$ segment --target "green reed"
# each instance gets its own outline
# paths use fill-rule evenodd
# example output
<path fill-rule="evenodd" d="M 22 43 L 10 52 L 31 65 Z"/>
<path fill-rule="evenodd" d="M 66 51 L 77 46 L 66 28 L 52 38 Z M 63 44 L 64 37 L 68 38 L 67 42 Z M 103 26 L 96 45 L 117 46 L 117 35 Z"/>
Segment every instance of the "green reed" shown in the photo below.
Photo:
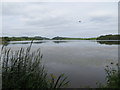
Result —
<path fill-rule="evenodd" d="M 69 81 L 67 81 L 67 77 L 62 74 L 61 75 L 57 77 L 52 74 L 49 75 L 46 71 L 44 67 L 41 62 L 42 58 L 41 50 L 39 49 L 35 51 L 32 52 L 31 49 L 32 44 L 27 48 L 21 48 L 18 50 L 14 51 L 5 47 L 2 48 L 1 58 L 2 66 L 2 87 L 5 88 L 12 88 L 16 89 L 27 88 L 46 88 L 53 89 L 62 88 L 68 85 Z"/>
<path fill-rule="evenodd" d="M 111 65 L 107 65 L 105 69 L 107 75 L 106 76 L 107 85 L 104 87 L 111 88 L 120 88 L 120 71 L 119 73 L 120 68 L 118 63 L 116 64 L 112 62 L 111 61 Z"/>
<path fill-rule="evenodd" d="M 117 64 L 112 62 L 111 61 L 110 65 L 106 65 L 105 69 L 106 75 L 106 81 L 107 83 L 105 85 L 101 84 L 99 84 L 99 88 L 109 88 L 107 89 L 112 88 L 120 88 L 120 70 L 119 72 L 120 68 L 120 67 L 118 63 Z"/>

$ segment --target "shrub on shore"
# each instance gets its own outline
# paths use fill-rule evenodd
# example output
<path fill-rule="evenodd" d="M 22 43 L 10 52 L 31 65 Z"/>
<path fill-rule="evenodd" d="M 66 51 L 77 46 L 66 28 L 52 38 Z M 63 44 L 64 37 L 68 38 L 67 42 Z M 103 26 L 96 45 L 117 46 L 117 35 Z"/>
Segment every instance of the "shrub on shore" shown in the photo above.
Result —
<path fill-rule="evenodd" d="M 118 63 L 117 64 L 112 62 L 111 61 L 110 65 L 106 65 L 105 69 L 106 75 L 106 82 L 108 82 L 104 85 L 100 84 L 99 87 L 100 88 L 120 88 L 120 71 L 119 73 L 120 67 Z"/>

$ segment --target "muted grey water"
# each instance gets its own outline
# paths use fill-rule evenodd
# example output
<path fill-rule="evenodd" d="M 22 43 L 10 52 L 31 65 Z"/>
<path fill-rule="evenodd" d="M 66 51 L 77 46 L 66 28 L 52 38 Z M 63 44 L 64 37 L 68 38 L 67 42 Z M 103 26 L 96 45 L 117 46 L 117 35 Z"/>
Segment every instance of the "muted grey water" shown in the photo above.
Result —
<path fill-rule="evenodd" d="M 47 40 L 45 41 L 34 41 L 34 42 L 32 46 L 32 50 L 37 50 L 35 49 L 41 48 L 41 51 L 43 55 L 43 57 L 42 61 L 45 66 L 45 67 L 48 72 L 48 73 L 52 73 L 56 75 L 58 75 L 62 73 L 64 73 L 67 75 L 70 82 L 69 88 L 70 87 L 75 88 L 91 86 L 89 87 L 94 87 L 98 86 L 96 84 L 97 82 L 104 83 L 105 83 L 105 75 L 106 75 L 104 70 L 106 65 L 110 64 L 110 62 L 118 62 L 118 45 L 116 44 L 102 43 L 94 41 L 86 40 L 82 40 L 76 41 L 78 40 L 70 41 L 57 41 Z M 16 50 L 22 47 L 27 47 L 30 45 L 30 41 L 12 41 L 14 42 L 10 42 L 10 44 L 6 47 L 9 47 L 13 49 L 14 50 Z"/>

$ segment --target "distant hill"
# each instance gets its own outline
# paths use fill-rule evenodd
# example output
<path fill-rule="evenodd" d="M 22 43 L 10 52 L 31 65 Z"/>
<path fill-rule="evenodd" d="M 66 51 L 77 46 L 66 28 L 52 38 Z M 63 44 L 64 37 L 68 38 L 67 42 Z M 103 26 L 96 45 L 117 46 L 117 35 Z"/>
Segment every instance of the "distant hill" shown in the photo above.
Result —
<path fill-rule="evenodd" d="M 52 38 L 52 40 L 96 40 L 96 38 L 75 38 L 65 37 L 61 37 L 57 36 L 57 37 Z"/>
<path fill-rule="evenodd" d="M 58 36 L 51 39 L 56 40 L 61 40 L 66 38 L 64 37 L 60 37 Z"/>
<path fill-rule="evenodd" d="M 106 35 L 98 37 L 97 40 L 120 40 L 120 35 L 118 34 L 119 35 L 115 35 L 109 34 L 111 35 Z"/>

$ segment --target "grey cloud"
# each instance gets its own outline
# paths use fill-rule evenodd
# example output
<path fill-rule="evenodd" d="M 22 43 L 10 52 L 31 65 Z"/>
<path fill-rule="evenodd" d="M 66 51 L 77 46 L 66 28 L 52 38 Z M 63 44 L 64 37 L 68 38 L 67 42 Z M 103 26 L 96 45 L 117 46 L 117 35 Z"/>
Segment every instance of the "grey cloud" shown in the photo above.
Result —
<path fill-rule="evenodd" d="M 23 2 L 25 3 L 21 2 L 17 3 L 19 2 L 3 2 L 2 5 L 2 15 L 6 16 L 10 16 L 21 15 L 26 15 L 27 13 L 26 9 L 29 5 L 30 6 L 37 4 L 38 3 L 32 2 L 34 3 Z M 41 5 L 44 3 L 39 3 Z"/>
<path fill-rule="evenodd" d="M 23 8 L 25 8 L 19 4 L 15 3 L 11 3 L 9 2 L 7 3 L 3 3 L 2 6 L 2 14 L 5 16 L 18 15 L 22 13 L 23 12 L 19 10 Z"/>
<path fill-rule="evenodd" d="M 91 20 L 91 21 L 100 23 L 104 23 L 105 21 L 105 23 L 112 20 L 113 22 L 112 18 L 113 19 L 115 18 L 111 16 L 94 16 L 96 17 L 92 17 Z"/>
<path fill-rule="evenodd" d="M 34 20 L 34 19 L 26 22 L 27 25 L 32 25 L 42 27 L 52 27 L 56 26 L 60 25 L 58 26 L 68 24 L 70 23 L 70 20 L 68 20 L 63 17 L 57 17 L 55 18 L 50 18 L 45 20 L 43 19 L 41 20 L 37 19 L 39 20 Z"/>
<path fill-rule="evenodd" d="M 97 5 L 98 3 L 79 3 L 75 4 L 69 3 L 28 3 L 5 3 L 3 7 L 3 16 L 5 16 L 5 18 L 3 18 L 4 24 L 5 22 L 5 27 L 3 27 L 4 36 L 5 35 L 14 35 L 12 36 L 20 35 L 18 36 L 25 35 L 38 35 L 42 36 L 51 37 L 58 35 L 61 36 L 80 37 L 84 37 L 84 36 L 88 37 L 99 35 L 105 33 L 113 33 L 117 32 L 116 25 L 117 27 L 117 22 L 116 17 L 113 17 L 116 11 L 117 14 L 117 10 L 113 7 L 115 7 L 113 4 L 113 6 L 109 3 L 99 3 L 99 6 Z M 94 14 L 92 18 L 89 13 L 93 12 L 98 10 L 98 8 L 102 10 L 100 11 L 111 12 L 113 16 L 105 15 L 107 16 L 95 16 Z M 77 21 L 82 20 L 81 24 Z M 100 28 L 103 27 L 105 28 Z"/>

